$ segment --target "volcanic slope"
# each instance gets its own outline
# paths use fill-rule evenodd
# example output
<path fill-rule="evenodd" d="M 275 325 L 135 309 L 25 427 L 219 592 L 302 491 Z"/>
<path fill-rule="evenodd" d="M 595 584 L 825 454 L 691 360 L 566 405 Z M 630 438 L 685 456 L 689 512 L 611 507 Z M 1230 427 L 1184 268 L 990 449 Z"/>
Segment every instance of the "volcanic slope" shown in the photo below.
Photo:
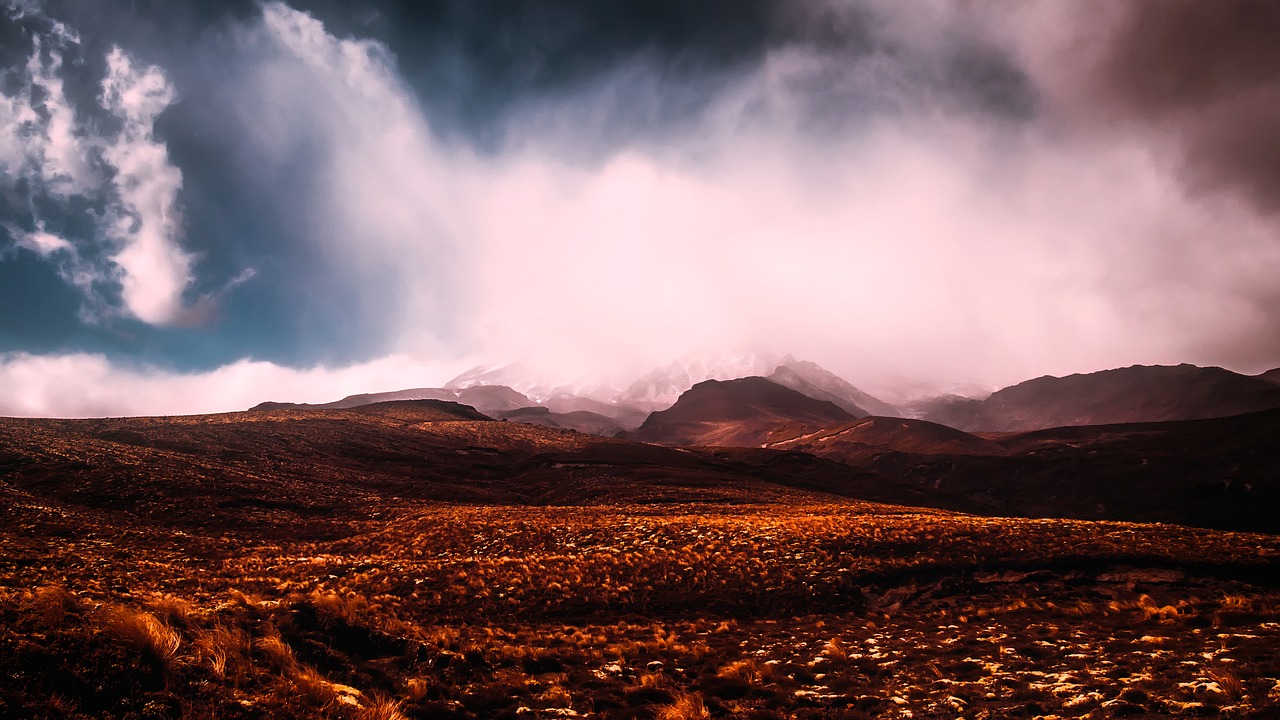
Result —
<path fill-rule="evenodd" d="M 727 381 L 711 380 L 699 383 L 681 395 L 670 409 L 652 413 L 637 431 L 625 435 L 631 439 L 678 446 L 763 446 L 780 435 L 792 436 L 855 420 L 850 413 L 830 402 L 815 399 L 760 377 L 750 377 Z"/>
<path fill-rule="evenodd" d="M 935 405 L 924 419 L 970 431 L 1024 431 L 1063 426 L 1186 420 L 1230 416 L 1280 407 L 1280 387 L 1262 379 L 1238 374 L 1221 368 L 1183 364 L 1176 366 L 1135 366 L 1059 378 L 1050 376 L 1034 379 L 997 391 L 984 400 L 956 400 Z"/>

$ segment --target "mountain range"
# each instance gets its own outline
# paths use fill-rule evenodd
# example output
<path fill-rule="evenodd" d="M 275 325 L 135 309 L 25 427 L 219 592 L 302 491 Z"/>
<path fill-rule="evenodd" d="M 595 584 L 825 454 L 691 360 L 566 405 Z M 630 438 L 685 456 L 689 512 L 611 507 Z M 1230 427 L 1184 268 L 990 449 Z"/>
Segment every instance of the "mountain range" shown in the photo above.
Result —
<path fill-rule="evenodd" d="M 746 354 L 718 360 L 689 360 L 658 368 L 635 381 L 623 392 L 604 385 L 554 386 L 529 380 L 519 365 L 474 368 L 439 386 L 354 395 L 330 403 L 308 404 L 268 401 L 252 409 L 347 409 L 378 402 L 427 399 L 459 402 L 468 405 L 493 418 L 526 422 L 610 436 L 620 432 L 636 430 L 652 412 L 668 409 L 695 384 L 712 379 L 728 380 L 763 373 L 773 382 L 815 399 L 831 402 L 856 417 L 900 414 L 894 407 L 862 391 L 822 367 L 787 356 L 780 360 Z"/>
<path fill-rule="evenodd" d="M 786 486 L 871 500 L 994 515 L 1054 516 L 1175 522 L 1226 528 L 1280 530 L 1271 510 L 1280 502 L 1280 443 L 1280 370 L 1250 377 L 1212 366 L 1137 366 L 1062 377 L 1043 377 L 1010 386 L 981 399 L 950 396 L 927 398 L 902 412 L 817 365 L 788 357 L 778 363 L 741 358 L 726 368 L 677 364 L 653 371 L 610 399 L 582 397 L 560 387 L 536 400 L 507 386 L 477 384 L 496 375 L 477 371 L 450 382 L 450 386 L 354 396 L 319 407 L 263 403 L 257 412 L 336 412 L 386 413 L 406 400 L 436 403 L 432 412 L 471 412 L 468 421 L 507 420 L 509 424 L 617 438 L 618 445 L 591 446 L 631 455 L 628 447 L 657 445 L 728 463 L 741 478 L 763 477 Z M 728 374 L 742 368 L 768 373 L 729 379 L 703 379 L 675 394 L 676 389 L 702 375 Z M 507 447 L 509 434 L 486 431 L 484 447 Z M 587 460 L 614 468 L 635 466 L 610 460 Z M 410 416 L 425 409 L 412 403 Z"/>
<path fill-rule="evenodd" d="M 715 392 L 705 387 L 677 408 L 686 393 L 708 381 L 722 382 L 754 377 L 787 389 L 803 397 L 835 406 L 851 419 L 869 417 L 909 417 L 972 432 L 1020 432 L 1064 426 L 1187 420 L 1230 416 L 1280 407 L 1280 368 L 1251 377 L 1217 367 L 1177 366 L 1136 366 L 1061 377 L 1045 376 L 1004 388 L 981 398 L 948 395 L 921 398 L 900 408 L 882 401 L 815 363 L 787 357 L 777 360 L 753 356 L 733 356 L 721 363 L 682 361 L 650 371 L 621 392 L 603 385 L 549 387 L 521 379 L 519 366 L 471 369 L 442 386 L 356 395 L 320 405 L 266 402 L 253 409 L 346 409 L 384 401 L 433 399 L 463 403 L 492 418 L 533 423 L 609 436 L 627 432 L 662 443 L 673 424 L 684 426 L 682 441 L 759 444 L 768 440 L 764 427 L 772 423 L 813 426 L 812 409 L 794 399 L 754 413 L 737 407 L 732 416 L 716 417 L 716 402 L 727 412 L 737 401 L 751 407 L 765 391 L 758 382 L 740 385 L 741 397 L 727 387 Z M 733 422 L 738 427 L 719 439 L 706 423 Z M 696 412 L 704 431 L 693 431 L 686 416 Z M 837 425 L 843 420 L 823 411 L 822 424 Z"/>

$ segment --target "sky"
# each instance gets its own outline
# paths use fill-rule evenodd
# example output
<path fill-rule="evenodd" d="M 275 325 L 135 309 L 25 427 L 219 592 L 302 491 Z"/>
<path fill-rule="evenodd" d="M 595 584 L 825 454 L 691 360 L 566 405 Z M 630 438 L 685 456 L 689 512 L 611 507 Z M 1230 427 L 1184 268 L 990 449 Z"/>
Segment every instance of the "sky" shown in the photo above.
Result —
<path fill-rule="evenodd" d="M 0 0 L 0 414 L 74 416 L 190 413 L 242 409 L 264 400 L 323 402 L 353 393 L 438 385 L 472 366 L 517 362 L 537 382 L 625 384 L 672 360 L 786 353 L 821 364 L 863 388 L 895 396 L 1138 364 L 1201 363 L 1254 374 L 1280 365 L 1280 36 L 1280 6 L 1264 1 L 1133 0 L 1129 3 L 686 0 L 365 1 Z"/>

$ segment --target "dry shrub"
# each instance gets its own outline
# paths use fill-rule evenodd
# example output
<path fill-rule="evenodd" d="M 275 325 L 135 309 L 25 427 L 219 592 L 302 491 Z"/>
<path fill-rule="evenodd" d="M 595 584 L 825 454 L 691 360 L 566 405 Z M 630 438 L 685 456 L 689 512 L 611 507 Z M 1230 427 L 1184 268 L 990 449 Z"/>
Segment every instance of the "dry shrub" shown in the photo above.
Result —
<path fill-rule="evenodd" d="M 1254 605 L 1253 600 L 1245 596 L 1226 593 L 1219 602 L 1219 609 L 1234 612 L 1246 612 L 1252 610 Z"/>
<path fill-rule="evenodd" d="M 30 607 L 39 617 L 41 623 L 48 627 L 54 627 L 61 624 L 68 612 L 77 612 L 81 610 L 82 605 L 78 597 L 60 585 L 48 585 L 36 589 L 31 598 Z"/>
<path fill-rule="evenodd" d="M 314 609 L 318 618 L 324 623 L 340 623 L 352 626 L 360 625 L 362 620 L 368 617 L 370 613 L 370 607 L 367 599 L 354 592 L 349 592 L 342 594 L 335 592 L 323 592 L 316 590 L 306 599 Z"/>
<path fill-rule="evenodd" d="M 561 707 L 569 707 L 572 702 L 572 695 L 567 689 L 559 685 L 553 685 L 537 695 L 538 698 L 546 703 L 550 706 Z"/>
<path fill-rule="evenodd" d="M 139 652 L 143 659 L 158 669 L 164 671 L 172 670 L 178 658 L 178 651 L 181 645 L 182 639 L 179 633 L 155 616 L 145 611 L 135 610 L 120 606 L 107 609 L 105 626 L 108 632 L 122 642 Z"/>
<path fill-rule="evenodd" d="M 1206 671 L 1207 676 L 1216 683 L 1222 690 L 1227 699 L 1233 703 L 1241 699 L 1244 693 L 1244 688 L 1241 679 L 1232 671 L 1224 667 L 1218 667 Z"/>
<path fill-rule="evenodd" d="M 672 703 L 658 708 L 655 716 L 656 720 L 708 720 L 710 716 L 700 695 L 692 693 L 680 693 Z"/>
<path fill-rule="evenodd" d="M 326 708 L 335 704 L 338 700 L 339 695 L 332 683 L 325 678 L 314 668 L 307 666 L 301 666 L 294 674 L 292 678 L 300 698 L 309 705 L 321 708 Z"/>
<path fill-rule="evenodd" d="M 1080 600 L 1073 604 L 1063 607 L 1062 611 L 1064 615 L 1079 617 L 1088 617 L 1097 613 L 1097 608 L 1094 604 L 1084 600 Z M 1112 603 L 1111 610 L 1121 610 Z"/>
<path fill-rule="evenodd" d="M 169 594 L 165 594 L 154 599 L 146 604 L 147 608 L 163 621 L 168 624 L 183 628 L 189 628 L 191 624 L 191 617 L 196 609 L 186 600 Z"/>
<path fill-rule="evenodd" d="M 237 673 L 248 665 L 248 656 L 251 645 L 249 638 L 243 631 L 230 629 L 222 626 L 218 626 L 208 631 L 200 634 L 195 638 L 193 645 L 199 659 L 208 666 L 215 676 L 220 678 L 225 677 L 230 673 Z"/>
<path fill-rule="evenodd" d="M 650 689 L 658 689 L 666 687 L 667 683 L 667 679 L 665 675 L 661 673 L 645 673 L 636 678 L 635 687 Z"/>
<path fill-rule="evenodd" d="M 459 650 L 461 635 L 457 628 L 449 627 L 435 627 L 425 632 L 425 642 L 434 645 L 440 649 L 453 651 L 455 652 Z"/>
<path fill-rule="evenodd" d="M 402 694 L 405 699 L 412 703 L 420 702 L 428 697 L 437 686 L 433 679 L 420 678 L 410 678 L 405 681 Z"/>
<path fill-rule="evenodd" d="M 253 646 L 265 659 L 269 667 L 282 674 L 290 675 L 296 672 L 298 668 L 298 663 L 290 646 L 276 633 L 253 640 Z"/>
<path fill-rule="evenodd" d="M 624 690 L 624 696 L 630 705 L 661 705 L 672 702 L 675 697 L 668 687 L 667 677 L 660 673 L 645 673 L 636 678 L 635 682 Z"/>
<path fill-rule="evenodd" d="M 262 597 L 255 595 L 246 594 L 238 590 L 232 589 L 229 594 L 231 600 L 233 604 L 251 611 L 260 610 L 264 601 Z"/>
<path fill-rule="evenodd" d="M 1146 619 L 1156 619 L 1163 620 L 1175 618 L 1180 614 L 1179 608 L 1171 605 L 1158 606 L 1155 602 L 1149 595 L 1144 594 L 1139 597 L 1137 605 L 1138 609 L 1142 612 Z"/>
<path fill-rule="evenodd" d="M 842 641 L 837 637 L 828 642 L 824 647 L 824 653 L 829 659 L 842 661 L 848 659 L 848 652 Z"/>
<path fill-rule="evenodd" d="M 377 694 L 371 698 L 368 704 L 363 707 L 358 715 L 358 720 L 408 720 L 403 713 L 399 702 L 385 695 Z"/>
<path fill-rule="evenodd" d="M 752 687 L 758 687 L 763 684 L 770 674 L 771 668 L 753 659 L 746 659 L 733 662 L 719 669 L 715 675 L 720 678 L 738 680 Z"/>

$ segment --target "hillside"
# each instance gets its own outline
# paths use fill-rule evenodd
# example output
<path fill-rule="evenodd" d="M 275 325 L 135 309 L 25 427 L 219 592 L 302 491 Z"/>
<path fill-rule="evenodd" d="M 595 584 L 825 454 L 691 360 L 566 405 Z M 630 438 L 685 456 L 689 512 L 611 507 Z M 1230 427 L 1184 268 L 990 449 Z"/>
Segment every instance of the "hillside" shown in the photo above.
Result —
<path fill-rule="evenodd" d="M 1023 431 L 1073 425 L 1097 425 L 1119 423 L 1172 421 L 1224 417 L 1280 407 L 1280 386 L 1215 367 L 1183 366 L 1138 366 L 1063 377 L 1042 377 L 999 390 L 984 400 L 954 400 L 932 406 L 923 418 L 968 431 Z"/>
<path fill-rule="evenodd" d="M 760 377 L 749 377 L 735 380 L 701 382 L 684 393 L 669 409 L 652 413 L 636 431 L 626 435 L 629 439 L 672 445 L 760 446 L 778 431 L 797 433 L 806 429 L 816 429 L 853 420 L 854 416 L 832 403 L 815 399 Z"/>
<path fill-rule="evenodd" d="M 1280 409 L 1245 415 L 1192 421 L 1059 428 L 994 437 L 986 443 L 999 449 L 984 453 L 976 443 L 959 452 L 933 452 L 943 446 L 927 445 L 923 451 L 898 438 L 876 450 L 815 442 L 792 446 L 875 473 L 898 484 L 932 489 L 943 497 L 968 500 L 973 505 L 950 505 L 985 514 L 1132 520 L 1280 532 L 1280 522 L 1273 509 L 1280 506 L 1280 480 L 1274 469 L 1280 466 Z"/>
<path fill-rule="evenodd" d="M 543 406 L 522 407 L 497 414 L 500 419 L 515 422 L 535 424 L 553 428 L 561 428 L 606 437 L 613 437 L 624 429 L 613 419 L 597 413 L 583 410 L 568 412 L 553 412 L 550 408 Z"/>
<path fill-rule="evenodd" d="M 611 438 L 622 430 L 637 428 L 648 414 L 643 409 L 560 393 L 551 396 L 540 406 L 529 397 L 507 386 L 474 384 L 462 387 L 422 388 L 353 395 L 334 402 L 319 404 L 264 402 L 254 407 L 253 411 L 322 410 L 353 409 L 384 402 L 424 400 L 455 402 L 470 406 L 484 416 L 516 422 L 524 422 L 556 428 L 566 428 Z"/>
<path fill-rule="evenodd" d="M 648 415 L 648 411 L 640 408 L 627 405 L 619 401 L 607 402 L 565 393 L 558 393 L 547 398 L 542 404 L 555 413 L 568 415 L 573 413 L 586 412 L 609 418 L 622 430 L 633 430 L 639 427 Z"/>
<path fill-rule="evenodd" d="M 306 519 L 364 513 L 366 508 L 404 501 L 533 504 L 775 498 L 792 492 L 772 472 L 667 448 L 518 423 L 489 421 L 468 407 L 436 400 L 371 404 L 348 410 L 271 410 L 188 417 L 72 420 L 0 419 L 0 474 L 6 487 L 35 494 L 49 502 L 113 509 L 145 516 L 160 514 L 172 522 L 267 528 L 281 522 L 308 524 Z"/>

